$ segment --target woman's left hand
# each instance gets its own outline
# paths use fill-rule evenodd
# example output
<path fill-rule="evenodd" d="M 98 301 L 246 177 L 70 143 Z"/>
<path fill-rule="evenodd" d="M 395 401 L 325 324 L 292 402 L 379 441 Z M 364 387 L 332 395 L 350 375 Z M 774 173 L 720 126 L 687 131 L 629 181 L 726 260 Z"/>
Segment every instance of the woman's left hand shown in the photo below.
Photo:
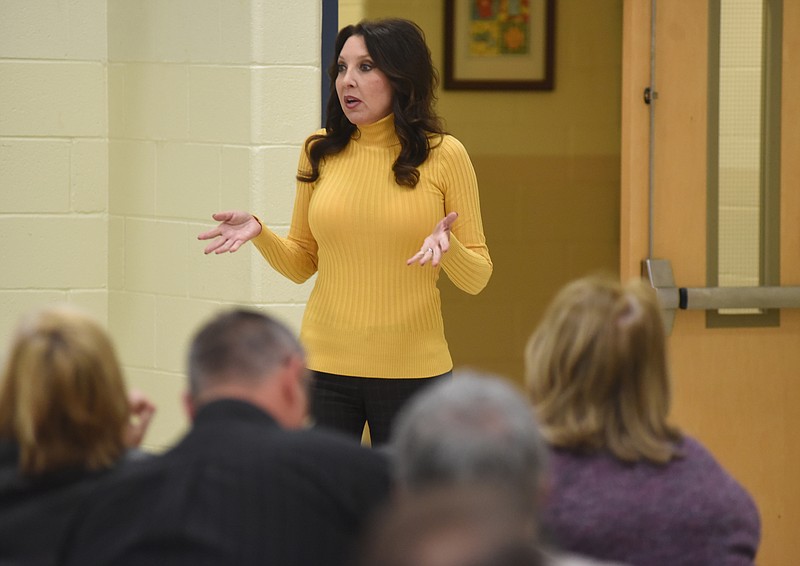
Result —
<path fill-rule="evenodd" d="M 407 260 L 407 266 L 416 263 L 420 265 L 424 265 L 429 262 L 435 267 L 441 262 L 442 255 L 448 251 L 450 243 L 450 231 L 452 225 L 458 217 L 458 213 L 452 211 L 436 225 L 432 233 L 425 239 L 419 252 Z"/>

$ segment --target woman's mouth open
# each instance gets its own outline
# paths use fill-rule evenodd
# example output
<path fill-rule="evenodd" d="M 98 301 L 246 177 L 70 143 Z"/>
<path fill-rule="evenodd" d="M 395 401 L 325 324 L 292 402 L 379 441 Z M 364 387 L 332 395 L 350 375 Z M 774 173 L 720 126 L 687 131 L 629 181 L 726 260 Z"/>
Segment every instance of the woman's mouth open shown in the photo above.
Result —
<path fill-rule="evenodd" d="M 343 99 L 346 108 L 348 109 L 352 109 L 356 107 L 360 102 L 361 104 L 361 100 L 355 97 L 351 96 L 345 96 Z"/>

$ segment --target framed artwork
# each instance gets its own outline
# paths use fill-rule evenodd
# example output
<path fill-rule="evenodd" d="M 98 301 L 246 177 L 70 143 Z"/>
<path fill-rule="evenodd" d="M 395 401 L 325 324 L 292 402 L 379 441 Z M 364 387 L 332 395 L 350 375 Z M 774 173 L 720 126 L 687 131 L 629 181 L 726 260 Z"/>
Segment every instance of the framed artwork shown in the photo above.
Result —
<path fill-rule="evenodd" d="M 554 86 L 555 0 L 445 0 L 445 43 L 444 88 L 451 90 L 552 90 Z"/>

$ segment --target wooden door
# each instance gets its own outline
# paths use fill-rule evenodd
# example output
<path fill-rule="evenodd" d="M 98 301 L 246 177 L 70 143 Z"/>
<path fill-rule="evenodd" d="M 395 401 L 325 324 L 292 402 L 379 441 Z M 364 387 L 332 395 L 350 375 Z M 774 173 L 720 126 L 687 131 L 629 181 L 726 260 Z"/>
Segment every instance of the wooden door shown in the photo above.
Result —
<path fill-rule="evenodd" d="M 654 112 L 652 250 L 650 257 L 649 187 L 650 115 L 642 93 L 651 81 L 651 0 L 624 0 L 621 225 L 621 277 L 628 278 L 641 274 L 641 261 L 648 257 L 670 259 L 677 287 L 706 287 L 706 174 L 708 51 L 709 8 L 704 0 L 660 0 L 655 9 L 655 83 L 658 94 Z M 763 566 L 779 566 L 798 563 L 800 552 L 800 335 L 800 310 L 782 309 L 779 328 L 707 328 L 704 311 L 678 311 L 669 341 L 674 387 L 673 422 L 705 444 L 756 499 L 762 518 L 762 541 L 757 563 Z M 800 126 L 800 2 L 785 0 L 783 10 L 782 110 L 780 216 L 780 285 L 800 285 Z"/>

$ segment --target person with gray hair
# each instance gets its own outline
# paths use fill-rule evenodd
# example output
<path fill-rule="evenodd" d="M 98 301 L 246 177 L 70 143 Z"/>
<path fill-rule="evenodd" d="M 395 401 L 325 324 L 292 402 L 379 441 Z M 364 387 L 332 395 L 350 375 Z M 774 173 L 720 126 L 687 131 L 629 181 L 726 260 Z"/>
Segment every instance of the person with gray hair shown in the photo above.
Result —
<path fill-rule="evenodd" d="M 450 380 L 435 384 L 413 397 L 398 417 L 388 451 L 397 490 L 395 498 L 375 524 L 364 544 L 362 566 L 479 566 L 499 564 L 513 564 L 523 566 L 586 566 L 597 563 L 581 557 L 556 552 L 540 539 L 538 512 L 546 481 L 548 453 L 533 410 L 520 391 L 501 377 L 470 370 L 461 370 Z M 507 552 L 513 552 L 515 558 L 512 562 Z"/>
<path fill-rule="evenodd" d="M 306 428 L 309 384 L 302 347 L 286 327 L 257 311 L 237 310 L 217 315 L 194 336 L 189 353 L 189 391 L 184 400 L 193 424 L 184 438 L 170 451 L 116 477 L 97 493 L 82 514 L 64 550 L 64 565 L 124 566 L 144 564 L 238 566 L 277 564 L 282 566 L 343 565 L 372 510 L 388 499 L 390 481 L 388 465 L 383 455 L 341 435 Z"/>
<path fill-rule="evenodd" d="M 305 356 L 303 348 L 297 339 L 284 325 L 261 313 L 242 309 L 221 314 L 203 327 L 195 336 L 190 346 L 188 358 L 188 390 L 185 402 L 188 414 L 194 416 L 197 409 L 215 399 L 224 398 L 248 399 L 266 385 L 280 383 L 274 377 L 281 374 L 282 370 L 293 377 L 292 381 L 300 387 L 294 391 L 299 395 L 259 395 L 260 402 L 286 428 L 299 428 L 304 425 L 308 408 L 308 373 L 305 367 Z M 285 387 L 287 393 L 293 388 Z"/>
<path fill-rule="evenodd" d="M 395 478 L 401 488 L 415 493 L 433 487 L 459 484 L 490 483 L 512 489 L 518 494 L 526 494 L 531 505 L 536 501 L 547 459 L 547 451 L 530 405 L 509 383 L 501 378 L 462 369 L 456 378 L 434 386 L 414 399 L 398 418 L 390 450 Z"/>

